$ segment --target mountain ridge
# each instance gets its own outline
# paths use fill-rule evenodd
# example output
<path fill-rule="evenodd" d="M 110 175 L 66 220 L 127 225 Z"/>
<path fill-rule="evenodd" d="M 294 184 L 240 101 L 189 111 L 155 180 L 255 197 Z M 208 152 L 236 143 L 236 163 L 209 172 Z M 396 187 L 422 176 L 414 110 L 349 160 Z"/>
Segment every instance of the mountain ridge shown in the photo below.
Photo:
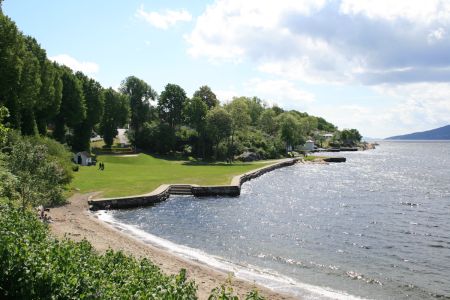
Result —
<path fill-rule="evenodd" d="M 389 137 L 384 139 L 387 140 L 450 140 L 450 124 L 445 126 L 425 131 L 420 132 L 416 132 L 408 134 Z"/>

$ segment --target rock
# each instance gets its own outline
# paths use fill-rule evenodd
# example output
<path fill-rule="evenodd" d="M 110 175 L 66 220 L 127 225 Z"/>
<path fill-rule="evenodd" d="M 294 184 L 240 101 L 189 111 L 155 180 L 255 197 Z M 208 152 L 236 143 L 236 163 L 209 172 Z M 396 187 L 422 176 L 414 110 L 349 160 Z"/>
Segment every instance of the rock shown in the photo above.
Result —
<path fill-rule="evenodd" d="M 237 157 L 237 161 L 238 160 L 245 162 L 250 162 L 255 161 L 260 159 L 260 157 L 257 153 L 251 152 L 245 152 L 243 153 Z"/>

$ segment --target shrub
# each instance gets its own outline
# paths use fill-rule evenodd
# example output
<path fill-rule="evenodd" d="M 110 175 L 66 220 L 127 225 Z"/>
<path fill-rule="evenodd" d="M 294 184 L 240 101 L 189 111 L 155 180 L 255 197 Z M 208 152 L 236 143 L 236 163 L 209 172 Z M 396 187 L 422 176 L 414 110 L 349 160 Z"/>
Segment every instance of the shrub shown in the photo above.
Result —
<path fill-rule="evenodd" d="M 21 212 L 9 207 L 0 207 L 0 298 L 5 299 L 174 299 L 196 299 L 196 285 L 191 281 L 187 281 L 185 271 L 181 270 L 179 274 L 169 276 L 162 274 L 159 268 L 146 259 L 137 260 L 120 252 L 109 250 L 103 255 L 98 255 L 87 241 L 75 242 L 68 240 L 59 241 L 51 237 L 45 224 L 41 223 L 29 211 Z"/>

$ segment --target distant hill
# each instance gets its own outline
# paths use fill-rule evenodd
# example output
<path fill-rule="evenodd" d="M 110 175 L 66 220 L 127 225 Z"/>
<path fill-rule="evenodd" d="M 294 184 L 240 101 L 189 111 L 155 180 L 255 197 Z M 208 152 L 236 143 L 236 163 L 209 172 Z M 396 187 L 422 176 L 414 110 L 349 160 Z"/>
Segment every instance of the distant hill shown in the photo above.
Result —
<path fill-rule="evenodd" d="M 442 127 L 422 132 L 418 132 L 409 134 L 390 137 L 386 138 L 386 140 L 450 140 L 450 125 L 449 125 Z"/>

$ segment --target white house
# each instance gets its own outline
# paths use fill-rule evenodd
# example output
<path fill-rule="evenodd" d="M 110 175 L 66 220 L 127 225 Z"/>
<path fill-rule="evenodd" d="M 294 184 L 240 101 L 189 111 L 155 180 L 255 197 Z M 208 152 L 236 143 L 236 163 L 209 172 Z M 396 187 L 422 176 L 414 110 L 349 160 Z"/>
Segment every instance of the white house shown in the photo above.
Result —
<path fill-rule="evenodd" d="M 309 151 L 314 150 L 315 144 L 314 146 L 314 141 L 310 140 L 307 140 L 304 145 L 303 148 L 305 150 Z"/>
<path fill-rule="evenodd" d="M 74 155 L 74 159 L 75 163 L 79 164 L 83 166 L 88 166 L 92 164 L 92 157 L 88 152 L 84 151 L 83 151 L 75 154 Z"/>
<path fill-rule="evenodd" d="M 332 133 L 329 133 L 321 135 L 327 140 L 332 138 L 333 136 L 333 134 Z"/>

